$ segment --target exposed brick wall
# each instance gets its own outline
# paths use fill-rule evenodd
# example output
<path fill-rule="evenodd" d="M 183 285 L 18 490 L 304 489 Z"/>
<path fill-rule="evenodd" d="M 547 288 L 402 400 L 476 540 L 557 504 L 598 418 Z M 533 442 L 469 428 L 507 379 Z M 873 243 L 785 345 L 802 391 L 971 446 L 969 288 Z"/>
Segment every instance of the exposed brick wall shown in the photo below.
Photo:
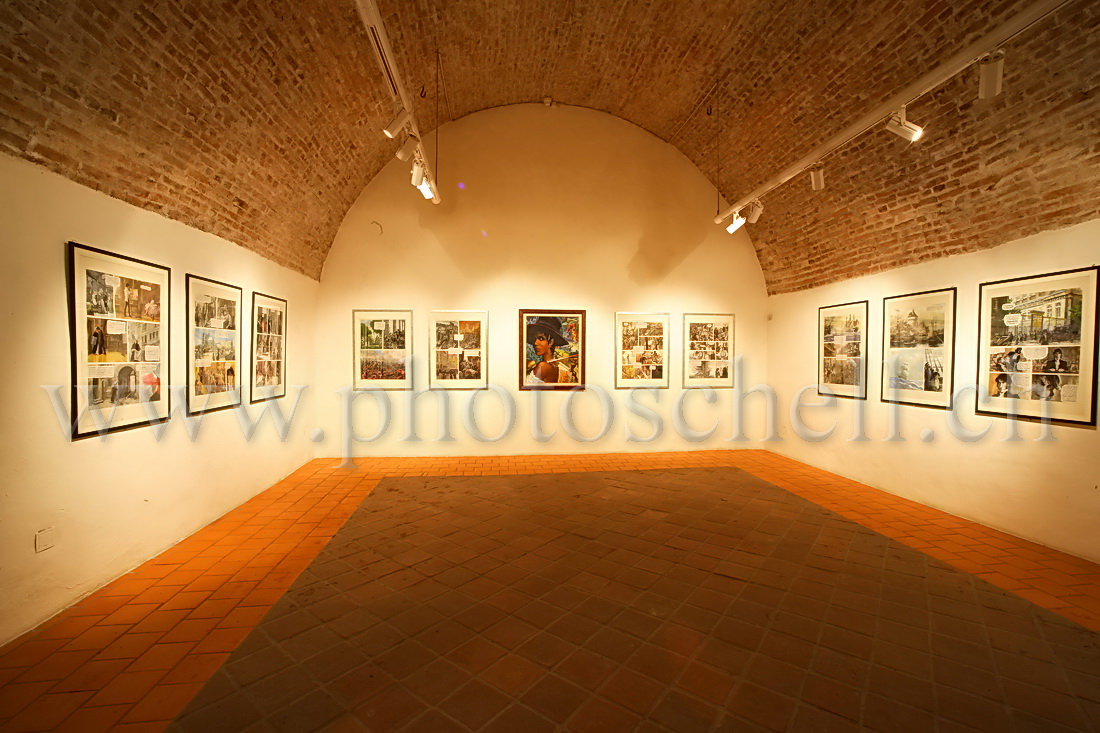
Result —
<path fill-rule="evenodd" d="M 807 174 L 800 175 L 764 198 L 765 214 L 750 230 L 771 293 L 789 292 L 945 256 L 985 249 L 1040 232 L 1100 218 L 1100 32 L 1100 3 L 1054 16 L 1008 45 L 1003 94 L 988 102 L 977 101 L 977 70 L 966 71 L 909 108 L 909 118 L 927 128 L 924 137 L 913 145 L 881 129 L 867 133 L 826 160 L 826 190 L 812 193 Z"/>
<path fill-rule="evenodd" d="M 646 3 L 501 3 L 496 0 L 384 0 L 386 21 L 402 70 L 432 86 L 435 44 L 442 49 L 450 112 L 457 117 L 488 107 L 544 98 L 605 110 L 669 140 L 701 169 L 729 201 L 739 199 L 932 68 L 1032 4 L 1032 0 L 953 2 L 949 0 L 878 0 L 856 3 L 825 3 L 803 0 L 716 3 L 699 0 Z M 764 217 L 750 230 L 771 293 L 787 292 L 914 262 L 982 248 L 1097 217 L 1100 132 L 1097 95 L 1099 2 L 1077 0 L 1009 44 L 1004 95 L 986 108 L 974 104 L 978 81 L 971 70 L 912 107 L 912 118 L 928 127 L 928 137 L 910 148 L 890 133 L 868 133 L 827 161 L 827 191 L 812 193 L 804 175 L 768 195 Z M 707 105 L 717 108 L 720 119 L 721 176 L 715 142 L 718 126 Z M 416 110 L 422 119 L 431 119 L 431 93 Z"/>
<path fill-rule="evenodd" d="M 108 194 L 228 239 L 316 278 L 348 206 L 399 145 L 378 134 L 393 109 L 352 0 L 148 0 L 9 0 L 0 9 L 0 111 L 0 150 L 26 158 Z M 739 198 L 944 59 L 1033 1 L 870 0 L 858 3 L 679 0 L 638 3 L 472 0 L 378 0 L 423 133 L 435 127 L 435 50 L 440 49 L 447 84 L 440 123 L 492 106 L 543 99 L 607 110 L 677 145 L 730 200 Z M 766 214 L 751 230 L 770 292 L 786 292 L 917 261 L 975 249 L 1097 217 L 1100 59 L 1100 2 L 1076 0 L 1009 46 L 1004 95 L 990 105 L 977 105 L 974 72 L 963 74 L 910 108 L 911 117 L 928 128 L 926 139 L 912 146 L 884 132 L 866 134 L 827 160 L 827 191 L 812 194 L 804 175 L 766 196 Z M 705 114 L 709 102 L 722 116 L 717 148 L 715 117 Z"/>
<path fill-rule="evenodd" d="M 394 150 L 378 132 L 393 114 L 390 99 L 368 90 L 381 89 L 381 76 L 353 4 L 342 0 L 245 0 L 229 2 L 170 0 L 6 0 L 0 10 L 0 150 L 39 163 L 75 181 L 234 242 L 316 279 L 345 211 Z"/>

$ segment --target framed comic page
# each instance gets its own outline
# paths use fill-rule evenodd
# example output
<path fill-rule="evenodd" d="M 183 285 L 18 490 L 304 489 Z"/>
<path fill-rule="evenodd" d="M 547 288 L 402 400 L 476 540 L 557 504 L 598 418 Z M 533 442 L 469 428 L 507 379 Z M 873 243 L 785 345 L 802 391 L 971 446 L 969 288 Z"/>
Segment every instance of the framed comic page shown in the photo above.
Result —
<path fill-rule="evenodd" d="M 243 308 L 243 290 L 239 287 L 188 273 L 186 279 L 187 327 L 187 412 L 191 415 L 239 406 L 242 402 L 240 374 L 241 358 L 241 323 Z"/>
<path fill-rule="evenodd" d="M 412 389 L 412 310 L 353 310 L 353 334 L 354 367 L 353 387 L 357 390 L 373 389 L 394 390 Z"/>
<path fill-rule="evenodd" d="M 170 395 L 161 382 L 169 378 L 169 327 L 170 271 L 167 267 L 75 243 L 68 242 L 68 266 L 71 356 L 72 360 L 71 435 L 72 440 L 163 422 L 170 413 Z"/>
<path fill-rule="evenodd" d="M 546 310 L 524 309 L 519 311 L 519 389 L 524 390 L 538 389 L 547 390 L 568 390 L 585 386 L 586 344 L 585 310 Z"/>
<path fill-rule="evenodd" d="M 979 292 L 979 320 L 978 385 L 988 393 L 988 401 L 977 400 L 976 413 L 986 415 L 1011 415 L 1026 419 L 1040 419 L 1068 425 L 1096 425 L 1097 295 L 1098 267 L 1094 267 L 980 284 Z"/>
<path fill-rule="evenodd" d="M 670 334 L 670 313 L 642 313 L 620 312 L 615 314 L 615 385 L 619 390 L 637 387 L 654 388 L 669 388 L 668 341 Z"/>
<path fill-rule="evenodd" d="M 731 314 L 699 314 L 685 313 L 684 318 L 683 347 L 683 385 L 685 387 L 733 388 L 733 361 L 735 354 L 735 316 Z"/>
<path fill-rule="evenodd" d="M 252 344 L 251 403 L 284 397 L 286 393 L 286 364 L 285 355 L 287 320 L 287 300 L 254 292 L 252 310 Z"/>
<path fill-rule="evenodd" d="M 892 403 L 947 409 L 951 409 L 954 384 L 954 346 L 956 303 L 956 288 L 950 288 L 883 298 L 883 324 L 881 401 Z"/>
<path fill-rule="evenodd" d="M 487 313 L 483 311 L 431 311 L 429 317 L 429 389 L 486 389 L 488 384 L 487 371 Z"/>
<path fill-rule="evenodd" d="M 866 356 L 866 327 L 868 315 L 868 301 L 864 301 L 828 306 L 819 308 L 818 341 L 818 394 L 828 393 L 840 397 L 866 399 L 866 379 L 867 375 Z"/>

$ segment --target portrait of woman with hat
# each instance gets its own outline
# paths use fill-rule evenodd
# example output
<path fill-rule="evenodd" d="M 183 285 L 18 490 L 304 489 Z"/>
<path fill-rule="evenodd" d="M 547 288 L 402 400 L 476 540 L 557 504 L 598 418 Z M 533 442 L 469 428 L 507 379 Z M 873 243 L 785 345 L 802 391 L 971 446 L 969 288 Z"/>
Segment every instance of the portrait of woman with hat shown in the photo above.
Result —
<path fill-rule="evenodd" d="M 562 317 L 545 314 L 529 315 L 524 312 L 526 347 L 525 346 L 526 364 L 524 385 L 536 385 L 578 382 L 574 370 L 577 364 L 577 356 L 573 347 L 574 339 L 568 335 L 572 330 Z"/>

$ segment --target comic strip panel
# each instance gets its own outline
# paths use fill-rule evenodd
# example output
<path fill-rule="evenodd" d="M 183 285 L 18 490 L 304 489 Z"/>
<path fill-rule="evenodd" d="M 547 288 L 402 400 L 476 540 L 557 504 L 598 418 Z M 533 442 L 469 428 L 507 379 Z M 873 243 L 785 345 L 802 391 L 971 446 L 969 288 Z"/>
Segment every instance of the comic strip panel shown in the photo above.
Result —
<path fill-rule="evenodd" d="M 1081 339 L 1083 292 L 1081 288 L 1063 288 L 1026 293 L 1019 295 L 992 297 L 990 312 L 990 346 L 1027 345 L 1062 345 L 1079 344 Z"/>
<path fill-rule="evenodd" d="M 910 348 L 891 350 L 887 364 L 888 384 L 891 389 L 927 392 L 943 392 L 945 368 L 944 363 L 946 353 L 944 348 Z"/>
<path fill-rule="evenodd" d="M 127 361 L 127 322 L 121 320 L 97 318 L 87 318 L 87 327 L 88 362 L 122 362 Z"/>
<path fill-rule="evenodd" d="M 827 384 L 858 386 L 860 375 L 860 359 L 841 357 L 823 359 L 823 382 Z"/>

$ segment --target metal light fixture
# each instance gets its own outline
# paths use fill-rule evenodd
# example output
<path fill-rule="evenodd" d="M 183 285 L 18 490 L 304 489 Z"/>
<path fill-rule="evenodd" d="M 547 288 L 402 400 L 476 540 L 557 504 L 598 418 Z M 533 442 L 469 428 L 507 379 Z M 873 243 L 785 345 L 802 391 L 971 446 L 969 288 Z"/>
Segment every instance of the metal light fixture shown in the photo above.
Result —
<path fill-rule="evenodd" d="M 734 213 L 731 223 L 726 227 L 726 231 L 731 234 L 738 230 L 746 223 L 746 219 L 740 215 L 740 210 Z"/>
<path fill-rule="evenodd" d="M 906 108 L 903 106 L 889 118 L 886 124 L 886 129 L 910 142 L 914 142 L 923 136 L 923 128 L 913 123 L 906 120 Z"/>
<path fill-rule="evenodd" d="M 1002 48 L 981 57 L 978 62 L 979 72 L 979 99 L 984 100 L 991 99 L 1001 94 L 1002 90 L 1003 74 L 1005 53 Z"/>
<path fill-rule="evenodd" d="M 409 121 L 410 117 L 409 113 L 406 109 L 402 108 L 397 116 L 382 132 L 390 139 L 396 138 Z"/>
<path fill-rule="evenodd" d="M 425 198 L 438 205 L 442 201 L 434 181 L 437 174 L 432 163 L 426 158 L 420 145 L 421 137 L 416 118 L 412 115 L 413 98 L 405 87 L 401 74 L 395 62 L 394 54 L 376 0 L 353 0 L 368 38 L 371 43 L 379 66 L 398 112 L 393 120 L 382 132 L 391 139 L 405 139 L 395 156 L 400 160 L 412 162 L 411 182 Z M 438 50 L 436 56 L 436 149 L 438 152 L 438 91 L 440 87 L 441 63 Z"/>
<path fill-rule="evenodd" d="M 422 195 L 426 200 L 430 200 L 434 203 L 439 203 L 439 197 L 434 185 L 430 178 L 424 177 L 418 185 L 416 186 Z"/>
<path fill-rule="evenodd" d="M 749 224 L 755 224 L 758 220 L 764 209 L 764 205 L 758 200 L 753 200 L 749 205 L 745 220 Z"/>
<path fill-rule="evenodd" d="M 419 139 L 413 135 L 409 135 L 402 147 L 397 151 L 396 156 L 400 161 L 407 161 L 413 156 L 419 144 Z"/>
<path fill-rule="evenodd" d="M 824 169 L 823 164 L 817 162 L 810 170 L 810 175 L 811 187 L 813 191 L 818 191 L 823 190 L 825 186 L 824 175 Z"/>

